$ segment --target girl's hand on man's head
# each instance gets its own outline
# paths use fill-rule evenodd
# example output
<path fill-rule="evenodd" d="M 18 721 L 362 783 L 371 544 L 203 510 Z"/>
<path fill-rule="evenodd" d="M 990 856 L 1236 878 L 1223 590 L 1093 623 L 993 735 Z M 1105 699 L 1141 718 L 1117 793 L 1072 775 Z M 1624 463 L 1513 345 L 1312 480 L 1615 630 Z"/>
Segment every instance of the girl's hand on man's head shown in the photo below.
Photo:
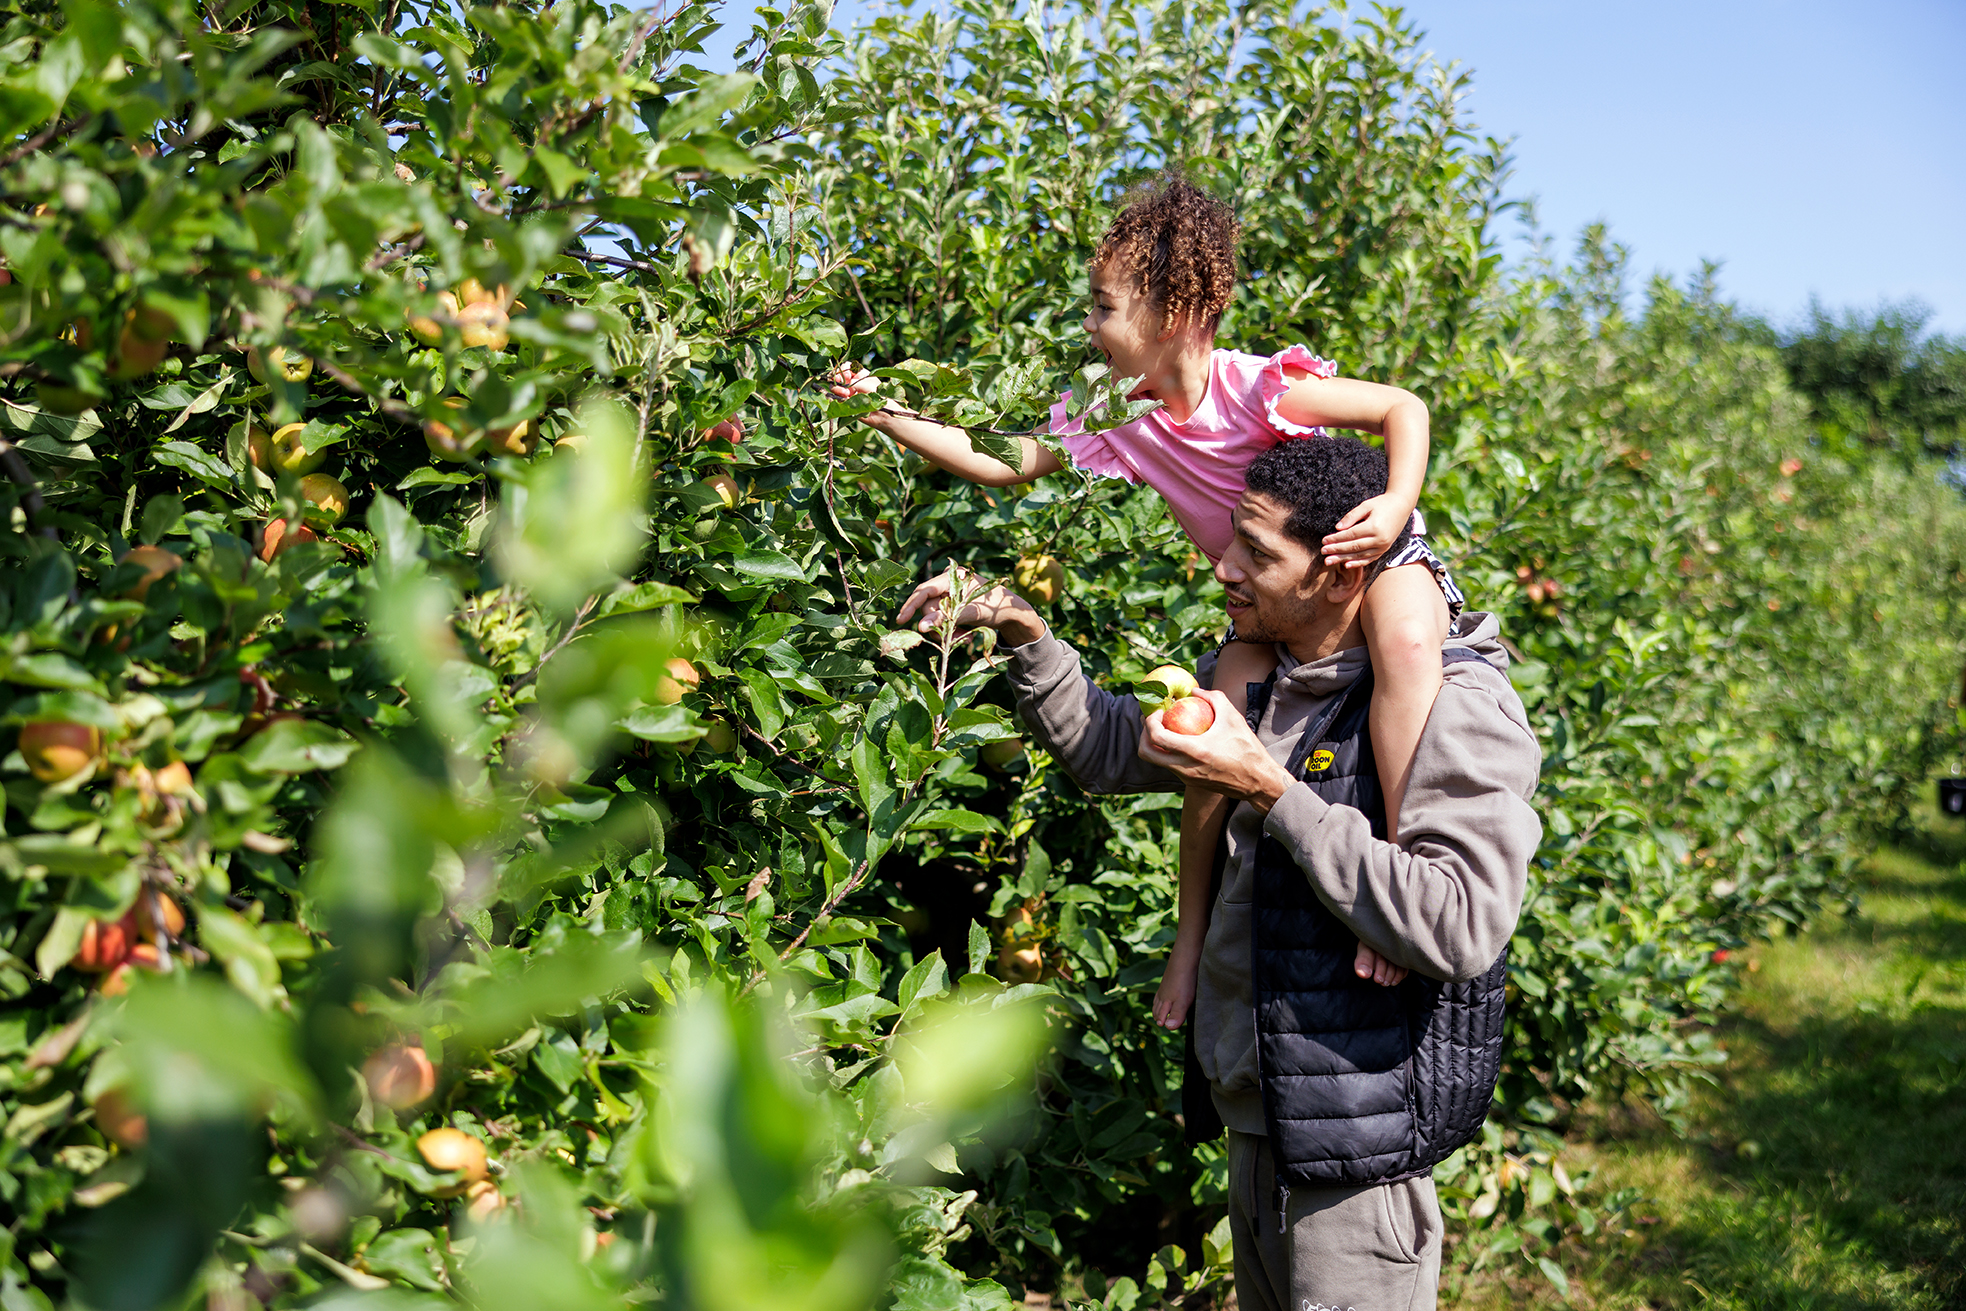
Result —
<path fill-rule="evenodd" d="M 1334 532 L 1322 540 L 1324 563 L 1362 568 L 1375 562 L 1390 548 L 1410 521 L 1413 507 L 1405 504 L 1389 495 L 1381 495 L 1362 502 L 1339 521 Z"/>

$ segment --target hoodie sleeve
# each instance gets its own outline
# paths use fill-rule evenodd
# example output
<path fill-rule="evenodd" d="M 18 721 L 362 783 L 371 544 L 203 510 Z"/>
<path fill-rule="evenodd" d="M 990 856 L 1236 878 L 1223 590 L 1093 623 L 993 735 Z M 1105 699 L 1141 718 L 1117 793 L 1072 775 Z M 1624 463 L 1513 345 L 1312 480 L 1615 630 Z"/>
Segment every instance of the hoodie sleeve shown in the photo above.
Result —
<path fill-rule="evenodd" d="M 1181 783 L 1172 772 L 1141 760 L 1137 753 L 1144 720 L 1136 698 L 1117 696 L 1100 689 L 1082 669 L 1076 650 L 1048 633 L 1042 638 L 1010 650 L 1011 662 L 1008 672 L 1020 717 L 1033 734 L 1087 793 L 1101 794 L 1177 790 Z"/>
<path fill-rule="evenodd" d="M 1266 818 L 1266 830 L 1287 847 L 1322 901 L 1366 943 L 1394 962 L 1437 980 L 1467 980 L 1491 966 L 1514 932 L 1532 859 L 1540 842 L 1541 824 L 1529 801 L 1540 774 L 1541 750 L 1506 676 L 1491 667 L 1463 664 L 1449 667 L 1416 754 L 1405 802 L 1406 848 L 1373 837 L 1366 817 L 1354 808 L 1328 805 L 1301 781 L 1284 794 Z"/>

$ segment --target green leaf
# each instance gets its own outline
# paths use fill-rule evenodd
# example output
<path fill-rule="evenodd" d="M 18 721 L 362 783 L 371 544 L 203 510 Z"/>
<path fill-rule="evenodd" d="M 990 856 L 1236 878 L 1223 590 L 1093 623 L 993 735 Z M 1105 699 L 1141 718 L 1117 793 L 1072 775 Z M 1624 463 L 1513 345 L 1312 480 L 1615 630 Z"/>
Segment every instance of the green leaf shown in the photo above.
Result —
<path fill-rule="evenodd" d="M 250 769 L 260 772 L 298 773 L 341 768 L 360 747 L 360 743 L 333 726 L 310 720 L 282 719 L 273 722 L 249 739 L 239 750 L 240 757 Z"/>
<path fill-rule="evenodd" d="M 746 687 L 747 696 L 762 735 L 767 739 L 775 739 L 786 721 L 787 711 L 777 680 L 767 671 L 753 667 L 740 670 L 739 675 Z"/>
<path fill-rule="evenodd" d="M 286 999 L 279 962 L 255 925 L 223 906 L 200 905 L 198 911 L 200 942 L 222 962 L 233 986 L 264 1009 L 274 1006 Z"/>
<path fill-rule="evenodd" d="M 990 936 L 980 923 L 972 920 L 970 925 L 968 939 L 968 973 L 972 975 L 982 974 L 986 965 L 992 954 Z"/>
<path fill-rule="evenodd" d="M 157 464 L 189 473 L 211 487 L 224 491 L 232 490 L 236 481 L 233 471 L 221 461 L 197 447 L 188 443 L 173 441 L 151 448 L 151 458 Z"/>
<path fill-rule="evenodd" d="M 732 565 L 738 572 L 769 579 L 789 581 L 807 581 L 808 574 L 796 562 L 779 552 L 759 550 L 746 550 L 735 553 L 732 558 Z"/>
<path fill-rule="evenodd" d="M 411 472 L 395 484 L 397 490 L 408 490 L 416 487 L 438 485 L 461 485 L 475 481 L 484 475 L 464 470 L 444 470 L 431 466 L 421 466 Z"/>
<path fill-rule="evenodd" d="M 1000 830 L 1002 826 L 998 820 L 966 809 L 948 808 L 926 810 L 916 815 L 910 826 L 910 830 L 947 830 L 968 834 Z"/>
<path fill-rule="evenodd" d="M 593 616 L 596 620 L 616 615 L 633 613 L 666 606 L 694 604 L 697 599 L 695 595 L 681 588 L 666 583 L 646 582 L 616 590 L 603 599 L 597 606 Z"/>

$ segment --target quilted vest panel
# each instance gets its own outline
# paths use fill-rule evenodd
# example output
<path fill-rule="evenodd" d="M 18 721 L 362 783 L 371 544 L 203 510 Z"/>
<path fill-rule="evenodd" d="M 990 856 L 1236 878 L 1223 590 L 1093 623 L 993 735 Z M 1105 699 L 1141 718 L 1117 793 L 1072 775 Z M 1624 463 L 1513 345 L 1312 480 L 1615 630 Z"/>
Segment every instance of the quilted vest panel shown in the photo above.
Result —
<path fill-rule="evenodd" d="M 1477 980 L 1446 984 L 1414 974 L 1392 989 L 1355 977 L 1356 937 L 1319 899 L 1286 847 L 1266 834 L 1256 851 L 1252 959 L 1261 1094 L 1280 1185 L 1366 1185 L 1422 1175 L 1478 1133 L 1492 1099 L 1501 1056 L 1506 952 Z M 1371 687 L 1369 670 L 1305 736 L 1291 756 L 1290 769 L 1329 804 L 1352 806 L 1368 816 L 1374 836 L 1385 837 L 1384 807 L 1367 727 Z M 1442 660 L 1479 659 L 1473 652 L 1451 647 Z"/>

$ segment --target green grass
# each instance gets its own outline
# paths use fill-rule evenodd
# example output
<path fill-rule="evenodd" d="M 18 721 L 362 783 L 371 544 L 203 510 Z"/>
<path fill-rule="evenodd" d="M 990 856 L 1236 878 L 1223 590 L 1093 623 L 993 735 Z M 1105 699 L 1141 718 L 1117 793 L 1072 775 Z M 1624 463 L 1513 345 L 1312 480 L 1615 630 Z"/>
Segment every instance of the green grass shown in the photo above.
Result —
<path fill-rule="evenodd" d="M 1566 1255 L 1573 1305 L 1610 1308 L 1823 1308 L 1966 1309 L 1966 824 L 1933 813 L 1916 845 L 1880 851 L 1865 867 L 1860 914 L 1826 919 L 1809 932 L 1753 949 L 1740 1007 L 1721 1033 L 1732 1057 L 1718 1086 L 1697 1097 L 1685 1133 L 1611 1114 L 1579 1137 L 1577 1155 L 1596 1166 L 1592 1192 L 1637 1187 L 1645 1198 L 1630 1211 L 1632 1238 L 1607 1237 Z M 1559 1305 L 1553 1288 L 1511 1274 L 1466 1289 L 1462 1305 Z"/>

